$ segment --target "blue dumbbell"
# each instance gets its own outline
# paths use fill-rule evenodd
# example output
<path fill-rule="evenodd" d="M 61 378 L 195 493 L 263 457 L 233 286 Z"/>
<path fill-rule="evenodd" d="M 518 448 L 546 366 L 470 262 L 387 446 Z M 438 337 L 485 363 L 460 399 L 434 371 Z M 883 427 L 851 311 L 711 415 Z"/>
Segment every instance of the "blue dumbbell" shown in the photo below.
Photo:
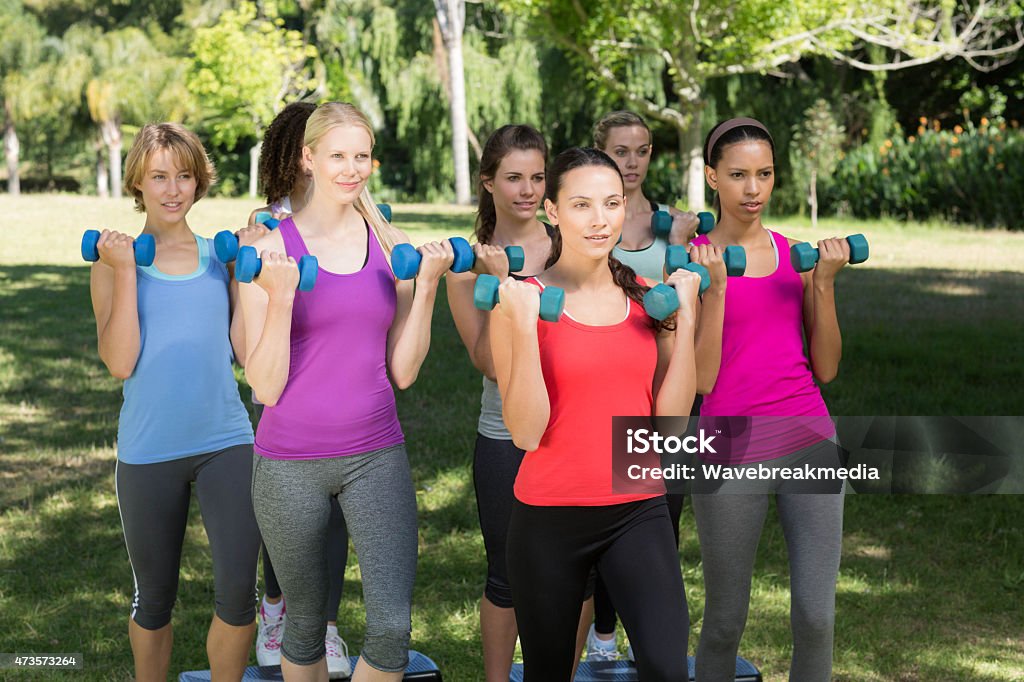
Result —
<path fill-rule="evenodd" d="M 237 261 L 235 268 L 235 277 L 239 282 L 248 283 L 260 274 L 262 267 L 262 262 L 254 247 L 250 246 L 244 246 L 239 249 Z M 318 262 L 315 256 L 305 255 L 299 261 L 298 266 L 300 275 L 297 289 L 301 291 L 309 291 L 313 289 L 318 275 Z"/>
<path fill-rule="evenodd" d="M 401 243 L 396 245 L 392 251 L 392 268 L 396 277 L 401 280 L 414 279 L 418 273 L 422 259 L 420 252 L 409 243 Z M 453 237 L 448 240 L 451 244 L 455 255 L 454 261 L 449 270 L 458 273 L 470 271 L 475 263 L 475 255 L 468 241 L 461 237 Z"/>
<path fill-rule="evenodd" d="M 651 223 L 651 227 L 654 234 L 659 237 L 667 239 L 670 235 L 672 224 L 672 217 L 667 211 L 656 211 L 652 214 Z M 708 212 L 699 212 L 697 215 L 699 222 L 697 233 L 701 235 L 710 232 L 714 227 L 716 222 L 714 215 Z"/>
<path fill-rule="evenodd" d="M 741 246 L 734 245 L 726 247 L 723 257 L 729 277 L 742 276 L 745 272 L 746 264 L 745 249 Z M 666 249 L 665 264 L 665 271 L 669 274 L 691 262 L 685 246 L 681 245 L 671 245 Z"/>
<path fill-rule="evenodd" d="M 151 266 L 155 258 L 155 240 L 153 236 L 148 234 L 142 234 L 135 238 L 133 244 L 134 256 L 136 264 L 143 267 Z M 95 262 L 99 261 L 98 243 L 101 233 L 97 230 L 87 230 L 83 235 L 81 243 L 81 253 L 84 260 L 90 262 Z"/>
<path fill-rule="evenodd" d="M 794 268 L 797 272 L 805 272 L 814 268 L 820 257 L 819 250 L 808 242 L 794 244 L 791 248 L 791 261 Z M 869 246 L 865 236 L 859 233 L 845 237 L 850 247 L 850 264 L 856 264 L 866 261 L 869 256 Z"/>
<path fill-rule="evenodd" d="M 236 234 L 227 230 L 216 233 L 214 240 L 215 251 L 220 261 L 226 264 L 235 260 L 238 254 L 239 246 L 239 242 Z M 274 219 L 271 213 L 267 212 L 258 212 L 255 217 L 255 223 L 264 225 L 271 230 L 276 229 L 280 223 L 280 220 Z"/>
<path fill-rule="evenodd" d="M 675 287 L 662 283 L 651 288 L 644 296 L 644 307 L 648 315 L 658 320 L 664 320 L 679 308 L 679 300 Z M 698 274 L 701 279 L 698 294 L 703 294 L 710 285 L 710 276 L 706 268 L 697 263 L 689 262 L 681 268 Z"/>
<path fill-rule="evenodd" d="M 392 209 L 390 205 L 385 203 L 380 203 L 376 205 L 378 209 L 388 223 L 392 222 Z"/>
<path fill-rule="evenodd" d="M 500 280 L 496 277 L 486 273 L 478 276 L 474 286 L 474 306 L 481 310 L 490 311 L 499 303 L 499 290 Z M 558 321 L 564 309 L 565 295 L 561 288 L 549 286 L 540 291 L 540 310 L 539 315 L 540 319 L 551 322 Z"/>

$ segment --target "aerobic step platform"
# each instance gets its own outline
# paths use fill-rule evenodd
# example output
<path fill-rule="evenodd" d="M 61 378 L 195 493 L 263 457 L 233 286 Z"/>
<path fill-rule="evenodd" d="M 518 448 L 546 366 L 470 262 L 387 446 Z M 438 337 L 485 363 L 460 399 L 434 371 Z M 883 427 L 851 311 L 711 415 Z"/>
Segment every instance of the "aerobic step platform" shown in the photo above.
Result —
<path fill-rule="evenodd" d="M 573 682 L 639 682 L 636 668 L 633 662 L 626 660 L 619 661 L 581 662 Z M 762 682 L 762 675 L 755 666 L 743 658 L 737 657 L 736 662 L 736 682 Z M 515 664 L 510 678 L 511 682 L 522 682 L 523 678 L 522 664 Z M 695 680 L 695 665 L 693 657 L 688 657 L 689 680 Z"/>
<path fill-rule="evenodd" d="M 422 682 L 442 682 L 442 675 L 432 660 L 426 656 L 416 651 L 409 651 L 410 661 L 402 680 Z M 283 677 L 279 666 L 249 666 L 242 679 L 246 681 L 283 681 Z M 179 682 L 211 682 L 210 670 L 202 671 L 182 672 L 179 677 Z M 350 657 L 351 664 L 354 669 L 358 659 L 357 655 Z"/>

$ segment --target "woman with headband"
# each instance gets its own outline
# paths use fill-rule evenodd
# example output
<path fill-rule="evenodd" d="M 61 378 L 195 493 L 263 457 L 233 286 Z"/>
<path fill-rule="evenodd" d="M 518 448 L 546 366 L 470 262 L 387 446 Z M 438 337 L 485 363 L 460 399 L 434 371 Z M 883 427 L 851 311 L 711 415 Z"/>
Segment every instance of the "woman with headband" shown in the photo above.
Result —
<path fill-rule="evenodd" d="M 850 256 L 846 240 L 830 239 L 819 242 L 820 260 L 812 272 L 798 273 L 789 260 L 793 241 L 762 225 L 762 211 L 771 197 L 775 176 L 775 145 L 765 125 L 747 117 L 720 122 L 709 134 L 704 147 L 706 181 L 715 192 L 718 221 L 713 231 L 694 240 L 689 256 L 709 269 L 713 283 L 703 295 L 696 349 L 698 390 L 704 394 L 700 427 L 706 431 L 741 418 L 746 438 L 739 449 L 738 439 L 723 441 L 715 454 L 701 455 L 702 463 L 719 465 L 723 468 L 836 466 L 840 459 L 834 429 L 818 386 L 836 377 L 841 355 L 841 338 L 836 311 L 833 281 Z M 830 481 L 811 489 L 797 487 L 804 481 L 699 480 L 697 481 L 692 499 L 701 547 L 706 600 L 696 664 L 697 682 L 717 682 L 734 679 L 735 659 L 746 621 L 756 550 L 773 493 L 787 544 L 791 576 L 791 622 L 793 646 L 790 680 L 825 682 L 831 678 L 836 583 L 841 550 L 843 508 L 842 481 Z M 726 277 L 723 250 L 732 244 L 745 248 L 747 265 L 744 277 Z"/>

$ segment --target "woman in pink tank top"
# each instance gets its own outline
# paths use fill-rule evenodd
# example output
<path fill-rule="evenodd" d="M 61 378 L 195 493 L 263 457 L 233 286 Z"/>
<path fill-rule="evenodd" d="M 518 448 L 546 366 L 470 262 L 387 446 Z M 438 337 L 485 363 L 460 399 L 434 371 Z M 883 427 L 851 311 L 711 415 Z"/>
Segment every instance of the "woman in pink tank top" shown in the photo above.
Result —
<path fill-rule="evenodd" d="M 282 671 L 286 680 L 326 679 L 326 608 L 329 585 L 326 537 L 333 497 L 339 502 L 359 558 L 367 617 L 365 642 L 353 676 L 366 680 L 400 680 L 407 663 L 411 625 L 411 602 L 417 551 L 416 501 L 392 387 L 408 388 L 415 380 L 429 347 L 431 318 L 440 278 L 454 261 L 450 244 L 430 243 L 419 248 L 423 258 L 415 280 L 396 281 L 388 261 L 393 246 L 409 239 L 385 221 L 365 187 L 372 172 L 373 131 L 366 117 L 349 103 L 323 103 L 306 121 L 302 161 L 311 174 L 312 188 L 306 206 L 256 243 L 263 267 L 253 284 L 241 285 L 246 341 L 246 378 L 265 407 L 257 433 L 252 487 L 255 513 L 287 603 L 287 624 L 281 649 Z M 311 291 L 296 291 L 299 278 L 296 261 L 308 254 L 318 257 L 318 278 Z"/>
<path fill-rule="evenodd" d="M 701 545 L 706 594 L 705 616 L 697 656 L 697 682 L 731 679 L 748 609 L 754 559 L 770 496 L 774 493 L 790 556 L 791 580 L 791 624 L 794 642 L 790 680 L 825 682 L 831 678 L 835 591 L 841 548 L 843 498 L 841 480 L 810 491 L 779 483 L 738 481 L 720 475 L 722 470 L 839 466 L 834 429 L 817 384 L 836 378 L 841 354 L 841 339 L 836 312 L 834 285 L 836 275 L 850 257 L 846 240 L 830 239 L 817 242 L 822 257 L 813 271 L 801 274 L 791 265 L 789 249 L 794 242 L 762 225 L 762 213 L 774 187 L 774 144 L 768 130 L 757 120 L 740 118 L 722 122 L 709 133 L 704 149 L 706 181 L 716 193 L 719 220 L 713 231 L 691 242 L 691 259 L 708 267 L 712 282 L 702 299 L 696 349 L 698 390 L 705 395 L 701 411 L 701 429 L 742 426 L 743 438 L 732 438 L 714 455 L 704 455 L 695 463 L 705 478 L 694 486 L 693 504 Z M 723 258 L 726 246 L 743 246 L 747 264 L 744 276 L 728 278 Z"/>

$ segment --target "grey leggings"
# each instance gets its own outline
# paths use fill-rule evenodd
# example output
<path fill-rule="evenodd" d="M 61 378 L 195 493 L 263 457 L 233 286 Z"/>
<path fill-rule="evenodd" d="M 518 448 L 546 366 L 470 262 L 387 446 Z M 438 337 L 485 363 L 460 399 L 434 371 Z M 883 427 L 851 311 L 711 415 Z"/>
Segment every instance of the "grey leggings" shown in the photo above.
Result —
<path fill-rule="evenodd" d="M 371 667 L 386 672 L 401 672 L 407 664 L 411 627 L 411 601 L 416 569 L 418 539 L 415 495 L 404 445 L 397 445 L 364 454 L 315 460 L 274 460 L 255 455 L 252 490 L 257 520 L 287 602 L 288 621 L 281 653 L 295 665 L 313 665 L 325 655 L 326 612 L 329 589 L 327 535 L 332 497 L 338 497 L 360 565 L 367 622 L 362 657 Z"/>
<path fill-rule="evenodd" d="M 769 494 L 693 494 L 692 501 L 701 548 L 706 595 L 704 616 L 696 658 L 696 681 L 701 682 L 720 682 L 734 679 L 735 661 L 748 612 L 752 574 L 757 547 L 768 509 Z M 828 682 L 831 678 L 836 584 L 840 560 L 844 496 L 840 494 L 776 494 L 776 502 L 789 555 L 793 649 L 789 679 L 795 682 Z"/>

